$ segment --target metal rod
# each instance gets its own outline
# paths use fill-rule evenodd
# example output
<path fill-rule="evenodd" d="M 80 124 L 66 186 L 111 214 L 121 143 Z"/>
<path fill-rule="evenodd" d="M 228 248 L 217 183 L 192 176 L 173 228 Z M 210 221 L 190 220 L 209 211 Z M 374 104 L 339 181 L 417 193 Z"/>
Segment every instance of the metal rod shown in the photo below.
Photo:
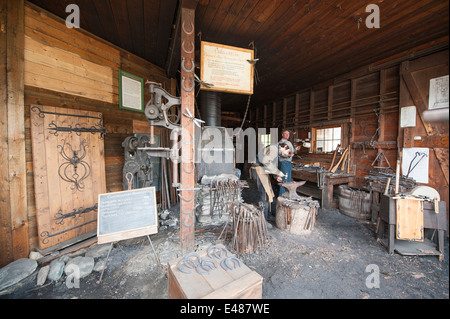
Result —
<path fill-rule="evenodd" d="M 168 186 L 167 169 L 166 164 L 167 166 L 166 160 L 165 158 L 161 158 L 161 159 L 163 166 L 163 175 L 165 183 L 164 183 L 166 194 L 167 200 L 167 204 L 169 209 L 171 208 L 171 204 L 169 190 Z"/>
<path fill-rule="evenodd" d="M 152 249 L 156 259 L 158 263 L 159 268 L 160 268 L 161 270 L 162 266 L 158 257 L 155 250 L 149 235 L 147 235 L 148 240 Z"/>
<path fill-rule="evenodd" d="M 101 273 L 101 275 L 99 279 L 96 283 L 99 284 L 101 283 L 103 276 L 104 273 L 107 267 L 107 265 L 109 258 L 111 252 L 113 248 L 113 244 L 115 243 L 111 243 L 107 256 L 104 267 Z"/>

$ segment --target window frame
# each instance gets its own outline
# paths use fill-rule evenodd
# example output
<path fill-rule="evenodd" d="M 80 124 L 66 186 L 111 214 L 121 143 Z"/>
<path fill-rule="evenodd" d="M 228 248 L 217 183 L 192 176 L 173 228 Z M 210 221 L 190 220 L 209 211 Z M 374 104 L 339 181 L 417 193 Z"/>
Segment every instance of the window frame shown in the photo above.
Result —
<path fill-rule="evenodd" d="M 340 140 L 338 144 L 342 146 L 343 144 L 343 134 L 344 128 L 342 124 L 338 125 L 328 125 L 320 127 L 315 127 L 311 128 L 312 137 L 311 144 L 311 148 L 310 153 L 321 154 L 328 154 L 332 153 L 336 150 L 335 148 L 328 152 L 321 151 L 321 152 L 317 150 L 317 144 L 318 140 L 317 138 L 317 134 L 319 130 L 324 130 L 332 128 L 339 128 L 341 129 L 341 133 Z M 336 141 L 338 139 L 332 139 L 332 141 Z M 325 141 L 325 139 L 322 140 Z"/>

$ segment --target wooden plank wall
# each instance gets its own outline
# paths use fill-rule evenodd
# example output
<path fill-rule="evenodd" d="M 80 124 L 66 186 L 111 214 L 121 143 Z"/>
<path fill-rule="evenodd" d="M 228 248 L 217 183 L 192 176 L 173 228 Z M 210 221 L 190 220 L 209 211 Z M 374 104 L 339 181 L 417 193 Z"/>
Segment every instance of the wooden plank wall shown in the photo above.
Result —
<path fill-rule="evenodd" d="M 439 192 L 441 200 L 446 201 L 447 217 L 449 213 L 449 129 L 448 122 L 427 123 L 422 115 L 424 111 L 428 109 L 428 98 L 430 94 L 429 89 L 431 79 L 441 77 L 449 74 L 449 50 L 411 61 L 406 61 L 401 64 L 400 95 L 400 107 L 415 105 L 417 109 L 415 127 L 399 128 L 398 134 L 399 138 L 399 142 L 402 148 L 420 147 L 429 148 L 428 165 L 429 173 L 429 178 L 427 186 L 434 188 Z"/>
<path fill-rule="evenodd" d="M 0 130 L 0 257 L 0 267 L 13 260 L 28 257 L 28 247 L 27 243 L 28 231 L 26 185 L 26 169 L 24 160 L 25 154 L 24 125 L 24 79 L 23 75 L 24 61 L 24 4 L 23 0 L 1 0 L 0 5 Z"/>
<path fill-rule="evenodd" d="M 352 157 L 353 169 L 357 177 L 355 187 L 364 187 L 365 181 L 364 177 L 369 174 L 374 160 L 379 152 L 383 152 L 394 170 L 398 152 L 397 146 L 399 119 L 400 75 L 400 61 L 408 60 L 408 56 L 397 57 L 389 61 L 384 61 L 358 70 L 338 78 L 264 105 L 258 106 L 252 114 L 267 114 L 270 120 L 260 117 L 253 116 L 251 123 L 257 127 L 278 127 L 281 135 L 281 128 L 285 127 L 297 130 L 297 137 L 303 139 L 307 138 L 311 127 L 320 127 L 330 125 L 342 125 L 344 137 L 344 147 L 350 144 L 353 151 Z M 311 154 L 306 148 L 299 152 L 302 158 L 299 162 L 309 164 L 319 162 L 326 166 L 331 164 L 333 154 Z M 416 56 L 432 54 L 434 50 L 431 46 L 410 51 L 410 56 L 415 57 L 411 52 L 415 52 Z M 288 106 L 285 115 L 280 118 L 279 111 L 284 105 Z M 448 52 L 448 47 L 434 49 Z M 291 106 L 293 99 L 295 104 Z"/>
<path fill-rule="evenodd" d="M 120 69 L 148 80 L 161 83 L 166 90 L 175 95 L 176 82 L 166 76 L 164 70 L 109 43 L 80 29 L 67 29 L 63 20 L 27 2 L 25 6 L 24 75 L 25 114 L 24 119 L 26 159 L 26 180 L 28 237 L 29 249 L 37 247 L 38 240 L 34 192 L 33 169 L 30 123 L 30 105 L 36 104 L 98 112 L 103 114 L 107 134 L 105 138 L 105 160 L 108 192 L 122 190 L 123 149 L 121 144 L 127 136 L 133 135 L 133 120 L 146 121 L 145 114 L 119 109 L 119 92 L 118 73 Z M 145 102 L 150 98 L 147 88 L 145 94 Z M 3 255 L 5 248 L 1 246 Z"/>
<path fill-rule="evenodd" d="M 267 107 L 269 115 L 274 108 L 278 110 L 284 103 L 286 107 L 285 117 L 275 116 L 272 125 L 280 128 L 285 127 L 296 131 L 299 139 L 307 139 L 311 127 L 323 127 L 329 125 L 342 125 L 344 138 L 342 147 L 346 147 L 350 144 L 354 150 L 353 163 L 354 169 L 357 173 L 357 185 L 362 187 L 365 182 L 364 178 L 370 170 L 373 161 L 380 150 L 386 154 L 390 163 L 395 163 L 396 157 L 396 143 L 398 122 L 399 70 L 398 65 L 338 82 L 328 83 L 304 90 L 294 95 L 273 102 L 274 107 L 262 106 L 258 108 L 260 113 Z M 297 162 L 308 164 L 319 162 L 326 166 L 331 164 L 333 154 L 311 154 L 308 149 L 301 149 L 300 154 L 303 159 Z M 383 118 L 384 125 L 382 133 L 377 134 L 378 120 L 380 113 Z M 264 118 L 254 119 L 257 127 L 264 127 Z M 383 143 L 371 143 L 374 141 L 383 141 Z"/>
<path fill-rule="evenodd" d="M 443 47 L 426 46 L 412 50 L 405 56 L 392 57 L 390 61 L 384 61 L 343 76 L 339 78 L 258 107 L 252 114 L 274 114 L 272 123 L 267 123 L 266 119 L 253 117 L 251 122 L 258 127 L 285 127 L 296 130 L 299 138 L 307 138 L 311 127 L 341 124 L 344 129 L 344 147 L 350 144 L 352 148 L 352 166 L 357 178 L 354 187 L 365 188 L 366 181 L 364 177 L 373 169 L 372 164 L 379 152 L 383 152 L 394 172 L 398 154 L 398 147 L 406 147 L 405 137 L 399 135 L 399 117 L 400 104 L 413 105 L 418 103 L 408 96 L 408 102 L 401 102 L 402 65 L 409 63 L 422 67 L 420 80 L 423 87 L 421 95 L 426 99 L 430 75 L 448 74 L 448 43 Z M 447 216 L 448 212 L 448 123 L 434 130 L 432 138 L 422 131 L 411 135 L 410 144 L 419 147 L 437 148 L 440 152 L 439 161 L 430 164 L 431 180 L 429 187 L 436 188 L 447 205 Z M 305 164 L 320 163 L 327 167 L 331 164 L 333 154 L 311 154 L 306 148 L 300 152 L 302 159 L 296 161 Z M 283 104 L 288 105 L 286 115 L 282 119 L 275 115 Z M 421 135 L 423 141 L 413 141 L 412 136 Z M 295 98 L 294 113 L 289 106 L 293 98 Z M 447 65 L 442 68 L 443 60 Z M 388 166 L 385 161 L 382 166 Z M 421 124 L 419 116 L 417 122 Z"/>

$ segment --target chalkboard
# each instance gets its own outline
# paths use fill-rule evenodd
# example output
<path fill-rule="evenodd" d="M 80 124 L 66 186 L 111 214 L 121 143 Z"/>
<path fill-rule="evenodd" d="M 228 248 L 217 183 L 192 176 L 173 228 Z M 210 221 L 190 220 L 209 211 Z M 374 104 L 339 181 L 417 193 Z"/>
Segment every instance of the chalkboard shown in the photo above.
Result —
<path fill-rule="evenodd" d="M 155 187 L 150 187 L 136 190 L 111 193 L 99 195 L 97 231 L 98 243 L 101 244 L 150 235 L 158 232 L 157 221 L 156 192 Z"/>

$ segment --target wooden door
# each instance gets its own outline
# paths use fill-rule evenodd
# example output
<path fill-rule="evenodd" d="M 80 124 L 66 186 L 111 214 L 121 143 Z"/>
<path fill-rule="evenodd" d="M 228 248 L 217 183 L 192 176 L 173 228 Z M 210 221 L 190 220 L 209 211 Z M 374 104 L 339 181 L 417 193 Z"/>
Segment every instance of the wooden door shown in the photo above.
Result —
<path fill-rule="evenodd" d="M 403 62 L 401 66 L 400 87 L 400 107 L 416 106 L 416 127 L 399 128 L 399 141 L 400 147 L 405 148 L 419 147 L 420 148 L 429 148 L 429 181 L 426 185 L 435 189 L 439 192 L 441 200 L 446 201 L 447 211 L 447 218 L 449 209 L 449 129 L 448 122 L 438 123 L 427 123 L 423 117 L 423 112 L 428 110 L 430 80 L 436 78 L 444 76 L 449 74 L 449 51 L 448 50 L 415 60 Z"/>
<path fill-rule="evenodd" d="M 95 235 L 96 227 L 98 195 L 106 192 L 105 164 L 104 159 L 103 123 L 102 114 L 85 111 L 45 106 L 31 106 L 31 124 L 35 193 L 39 242 L 39 249 L 44 250 L 60 244 L 75 242 L 77 238 L 83 238 L 90 234 Z"/>

